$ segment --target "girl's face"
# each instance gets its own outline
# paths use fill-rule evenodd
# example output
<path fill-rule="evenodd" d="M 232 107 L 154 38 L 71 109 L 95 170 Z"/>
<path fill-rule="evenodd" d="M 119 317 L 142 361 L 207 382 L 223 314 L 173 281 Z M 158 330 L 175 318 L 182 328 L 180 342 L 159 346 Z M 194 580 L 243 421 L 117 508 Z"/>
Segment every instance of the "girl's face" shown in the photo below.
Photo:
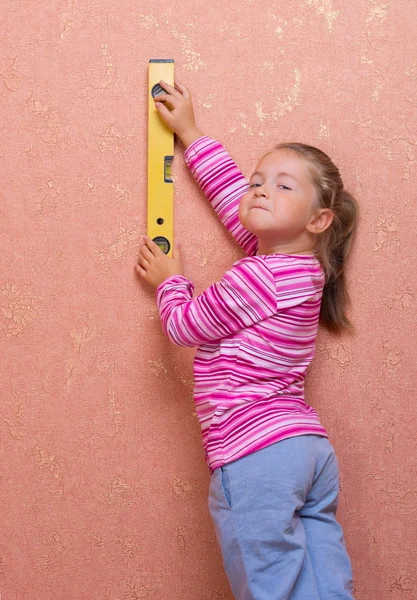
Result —
<path fill-rule="evenodd" d="M 312 234 L 306 227 L 311 221 L 316 205 L 316 192 L 311 180 L 306 164 L 292 152 L 284 149 L 273 151 L 264 156 L 259 162 L 255 172 L 250 178 L 248 192 L 242 197 L 239 207 L 239 218 L 242 225 L 248 230 L 257 236 L 259 241 L 259 253 L 270 253 L 265 250 L 271 250 L 277 252 L 281 249 L 297 251 L 298 246 L 303 251 L 305 246 L 311 246 Z"/>

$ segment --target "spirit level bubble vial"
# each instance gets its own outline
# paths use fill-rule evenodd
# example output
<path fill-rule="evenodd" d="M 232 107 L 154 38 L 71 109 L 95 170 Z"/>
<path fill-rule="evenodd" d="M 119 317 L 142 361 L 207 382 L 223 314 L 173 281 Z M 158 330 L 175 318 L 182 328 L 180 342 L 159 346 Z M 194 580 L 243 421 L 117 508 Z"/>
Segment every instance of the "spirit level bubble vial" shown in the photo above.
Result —
<path fill-rule="evenodd" d="M 155 106 L 154 97 L 166 92 L 158 84 L 162 80 L 174 87 L 174 59 L 150 59 L 149 64 L 148 120 L 148 234 L 162 250 L 166 254 L 172 257 L 173 235 L 173 182 L 171 176 L 171 169 L 174 153 L 174 134 L 162 121 Z"/>

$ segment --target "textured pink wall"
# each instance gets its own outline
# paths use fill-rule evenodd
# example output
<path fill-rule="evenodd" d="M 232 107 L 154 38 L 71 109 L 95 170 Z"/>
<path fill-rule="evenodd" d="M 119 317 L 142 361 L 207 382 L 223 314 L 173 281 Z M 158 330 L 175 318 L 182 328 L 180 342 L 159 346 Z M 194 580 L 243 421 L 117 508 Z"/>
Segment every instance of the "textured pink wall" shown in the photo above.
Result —
<path fill-rule="evenodd" d="M 315 0 L 276 3 L 242 0 L 220 1 L 180 2 L 86 0 L 3 1 L 0 9 L 1 209 L 0 337 L 1 341 L 0 600 L 183 600 L 231 598 L 207 509 L 208 470 L 205 466 L 192 398 L 192 350 L 173 347 L 161 333 L 153 292 L 138 281 L 134 271 L 141 236 L 146 229 L 147 65 L 149 58 L 174 57 L 177 77 L 193 91 L 198 126 L 223 142 L 247 175 L 259 156 L 277 141 L 296 140 L 317 145 L 332 156 L 361 205 L 361 224 L 349 271 L 357 336 L 335 339 L 321 331 L 307 389 L 309 401 L 319 412 L 338 454 L 342 479 L 340 515 L 353 563 L 357 600 L 417 599 L 417 503 L 415 319 L 416 144 L 417 22 L 414 2 Z M 216 219 L 183 164 L 181 145 L 176 145 L 175 178 L 176 239 L 182 241 L 186 272 L 200 293 L 242 255 Z"/>

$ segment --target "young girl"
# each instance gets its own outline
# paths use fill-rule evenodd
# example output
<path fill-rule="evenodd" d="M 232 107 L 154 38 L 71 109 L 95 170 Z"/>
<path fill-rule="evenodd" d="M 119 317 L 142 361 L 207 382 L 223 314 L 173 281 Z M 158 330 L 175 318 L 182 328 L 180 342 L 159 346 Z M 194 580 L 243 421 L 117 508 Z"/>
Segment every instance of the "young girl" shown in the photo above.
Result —
<path fill-rule="evenodd" d="M 205 455 L 210 471 L 209 505 L 229 582 L 236 600 L 345 600 L 353 598 L 351 565 L 336 515 L 339 487 L 339 472 L 334 450 L 315 410 L 304 401 L 304 377 L 313 357 L 319 319 L 330 331 L 339 332 L 351 326 L 344 312 L 348 298 L 344 270 L 357 218 L 357 202 L 344 188 L 338 169 L 324 153 L 313 147 L 297 143 L 281 143 L 261 158 L 248 183 L 221 144 L 203 135 L 196 127 L 190 93 L 181 83 L 173 87 L 160 81 L 166 93 L 156 98 L 156 106 L 163 121 L 179 136 L 185 146 L 185 161 L 224 225 L 249 256 L 235 262 L 221 280 L 193 299 L 194 286 L 184 275 L 179 251 L 176 247 L 170 259 L 146 235 L 136 267 L 141 279 L 156 288 L 156 299 L 164 332 L 173 343 L 183 346 L 198 346 L 194 364 L 194 397 L 201 426 Z"/>

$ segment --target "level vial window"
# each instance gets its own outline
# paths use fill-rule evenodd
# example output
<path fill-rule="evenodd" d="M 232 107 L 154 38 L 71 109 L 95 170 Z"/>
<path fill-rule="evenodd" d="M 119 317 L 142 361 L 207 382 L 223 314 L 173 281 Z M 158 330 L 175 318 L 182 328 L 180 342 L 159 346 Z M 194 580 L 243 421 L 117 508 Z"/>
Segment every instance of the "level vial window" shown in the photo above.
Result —
<path fill-rule="evenodd" d="M 165 157 L 164 158 L 164 181 L 170 183 L 174 182 L 173 181 L 171 175 L 171 169 L 173 158 L 173 156 L 167 156 Z"/>
<path fill-rule="evenodd" d="M 165 254 L 169 254 L 168 253 L 171 247 L 169 242 L 166 238 L 161 236 L 156 236 L 153 240 Z"/>

